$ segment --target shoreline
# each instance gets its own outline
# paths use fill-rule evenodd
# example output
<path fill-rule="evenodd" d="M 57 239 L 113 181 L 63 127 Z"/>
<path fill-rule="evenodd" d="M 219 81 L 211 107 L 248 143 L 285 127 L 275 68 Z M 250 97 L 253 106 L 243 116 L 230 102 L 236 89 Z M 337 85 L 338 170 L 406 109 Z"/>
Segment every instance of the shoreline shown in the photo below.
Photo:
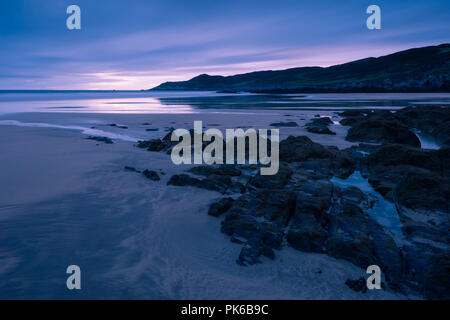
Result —
<path fill-rule="evenodd" d="M 2 115 L 0 121 L 21 121 L 0 125 L 0 144 L 3 150 L 0 162 L 6 170 L 0 188 L 5 191 L 0 196 L 0 228 L 7 231 L 0 236 L 0 259 L 5 267 L 0 270 L 0 278 L 7 279 L 0 286 L 0 297 L 33 298 L 67 298 L 67 290 L 58 287 L 61 265 L 77 262 L 92 270 L 86 277 L 87 286 L 80 296 L 84 298 L 219 299 L 422 299 L 414 292 L 403 294 L 389 290 L 356 292 L 345 284 L 345 280 L 363 278 L 366 271 L 351 262 L 322 253 L 297 251 L 285 239 L 273 258 L 261 257 L 262 262 L 244 267 L 235 263 L 243 246 L 233 242 L 221 231 L 221 224 L 225 219 L 208 216 L 209 206 L 221 197 L 220 193 L 193 186 L 181 187 L 169 184 L 173 177 L 185 174 L 192 166 L 175 166 L 166 152 L 152 152 L 137 148 L 135 142 L 117 139 L 111 144 L 87 139 L 90 134 L 81 128 L 145 139 L 160 139 L 174 128 L 191 128 L 194 120 L 201 120 L 206 128 L 274 128 L 275 123 L 280 129 L 280 141 L 292 135 L 294 141 L 304 135 L 314 142 L 328 147 L 320 152 L 337 153 L 346 158 L 348 150 L 369 154 L 381 147 L 376 144 L 355 147 L 360 143 L 344 140 L 351 126 L 338 125 L 344 118 L 329 111 L 268 111 L 259 112 L 255 118 L 238 116 L 249 112 L 222 113 L 219 120 L 216 113 L 192 114 L 134 114 L 26 113 Z M 323 191 L 327 183 L 328 165 L 320 161 L 306 159 L 304 169 L 292 162 L 289 166 L 294 172 L 292 181 L 294 188 Z M 331 118 L 328 126 L 336 135 L 310 133 L 304 125 L 327 116 Z M 159 178 L 154 180 L 142 174 L 147 169 Z M 42 270 L 39 276 L 29 272 L 30 268 Z M 19 279 L 27 279 L 26 285 L 19 285 Z M 237 200 L 241 195 L 232 193 L 233 200 Z M 358 116 L 357 112 L 348 112 L 352 116 Z M 402 217 L 414 221 L 414 216 Z M 305 182 L 319 185 L 304 186 Z M 288 151 L 296 153 L 295 148 Z"/>
<path fill-rule="evenodd" d="M 0 270 L 0 298 L 69 298 L 67 290 L 59 289 L 59 266 L 75 261 L 81 265 L 90 266 L 84 277 L 85 286 L 78 297 L 86 298 L 189 299 L 366 299 L 396 299 L 404 296 L 387 292 L 377 292 L 361 295 L 346 287 L 343 280 L 362 276 L 364 271 L 349 263 L 323 255 L 303 253 L 287 247 L 281 250 L 276 260 L 245 268 L 234 263 L 239 248 L 218 231 L 220 224 L 206 213 L 206 204 L 218 198 L 217 192 L 166 186 L 166 182 L 171 175 L 183 172 L 186 168 L 172 165 L 169 155 L 136 149 L 130 142 L 119 142 L 109 145 L 85 139 L 80 133 L 48 128 L 33 128 L 0 126 L 4 156 L 0 157 L 2 165 L 9 168 L 7 177 L 0 182 L 2 190 L 9 190 L 0 197 L 0 227 L 5 230 L 0 237 L 0 259 L 5 267 Z M 152 168 L 160 174 L 162 181 L 155 184 L 140 176 L 123 170 L 125 165 L 141 168 Z M 27 265 L 40 269 L 39 274 L 29 273 Z M 28 284 L 16 287 L 18 277 Z M 19 246 L 6 246 L 14 239 Z M 151 282 L 138 280 L 142 277 L 152 279 Z M 35 250 L 26 244 L 35 243 Z M 98 228 L 105 229 L 101 234 L 97 232 Z M 112 287 L 108 283 L 121 283 Z M 30 145 L 42 147 L 30 149 Z"/>

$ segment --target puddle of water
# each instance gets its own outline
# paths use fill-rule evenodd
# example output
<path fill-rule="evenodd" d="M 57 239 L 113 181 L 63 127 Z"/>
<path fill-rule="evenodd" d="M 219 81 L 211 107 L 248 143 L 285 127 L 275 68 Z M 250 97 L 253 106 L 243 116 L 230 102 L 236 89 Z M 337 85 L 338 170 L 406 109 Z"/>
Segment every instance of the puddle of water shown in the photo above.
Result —
<path fill-rule="evenodd" d="M 385 199 L 376 191 L 372 188 L 367 179 L 363 178 L 359 171 L 356 171 L 346 179 L 334 177 L 329 181 L 335 185 L 344 188 L 350 187 L 351 186 L 359 188 L 363 193 L 369 194 L 377 199 L 377 200 L 372 209 L 367 212 L 381 225 L 391 232 L 397 237 L 404 237 L 401 228 L 402 225 L 399 218 L 395 205 L 391 202 Z"/>

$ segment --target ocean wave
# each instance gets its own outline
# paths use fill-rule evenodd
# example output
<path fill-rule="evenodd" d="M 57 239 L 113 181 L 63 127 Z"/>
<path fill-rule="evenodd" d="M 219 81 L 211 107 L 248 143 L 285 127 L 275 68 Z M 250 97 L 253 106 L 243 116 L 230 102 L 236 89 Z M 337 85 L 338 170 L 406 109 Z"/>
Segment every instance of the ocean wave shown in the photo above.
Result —
<path fill-rule="evenodd" d="M 15 126 L 27 127 L 46 128 L 51 128 L 69 130 L 79 131 L 83 134 L 91 136 L 106 137 L 114 140 L 118 140 L 132 142 L 136 142 L 141 139 L 133 137 L 127 135 L 114 133 L 97 129 L 89 128 L 80 126 L 62 125 L 52 124 L 48 123 L 28 122 L 22 122 L 14 120 L 0 120 L 0 125 Z"/>

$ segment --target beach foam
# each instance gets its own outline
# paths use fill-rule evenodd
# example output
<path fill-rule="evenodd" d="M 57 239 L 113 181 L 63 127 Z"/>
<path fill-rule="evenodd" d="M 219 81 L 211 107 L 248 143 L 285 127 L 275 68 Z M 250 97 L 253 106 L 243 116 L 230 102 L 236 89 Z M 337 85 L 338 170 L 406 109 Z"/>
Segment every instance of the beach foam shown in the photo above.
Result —
<path fill-rule="evenodd" d="M 0 125 L 15 126 L 29 127 L 44 128 L 51 128 L 69 130 L 81 131 L 81 133 L 86 135 L 102 137 L 106 137 L 112 139 L 131 142 L 136 142 L 140 139 L 126 135 L 114 133 L 97 129 L 95 129 L 79 126 L 74 126 L 66 125 L 68 126 L 45 123 L 38 123 L 22 122 L 14 120 L 0 120 Z"/>

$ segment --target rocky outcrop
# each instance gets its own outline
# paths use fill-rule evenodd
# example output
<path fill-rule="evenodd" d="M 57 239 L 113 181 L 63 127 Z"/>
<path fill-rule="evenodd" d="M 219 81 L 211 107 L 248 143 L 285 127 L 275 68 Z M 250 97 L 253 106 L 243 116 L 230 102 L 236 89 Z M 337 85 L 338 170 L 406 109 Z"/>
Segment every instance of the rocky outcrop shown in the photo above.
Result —
<path fill-rule="evenodd" d="M 434 138 L 440 145 L 446 146 L 450 146 L 450 110 L 448 107 L 430 106 L 420 106 L 416 107 L 409 107 L 396 111 L 396 117 L 406 125 Z"/>
<path fill-rule="evenodd" d="M 348 131 L 346 139 L 349 141 L 359 141 L 371 143 L 397 143 L 420 147 L 420 141 L 414 133 L 409 130 L 407 126 L 403 125 L 400 121 L 394 120 L 386 120 L 372 119 L 368 117 L 359 121 L 356 121 Z"/>
<path fill-rule="evenodd" d="M 332 131 L 328 128 L 329 125 L 333 123 L 329 117 L 319 117 L 321 118 L 316 118 L 311 120 L 311 122 L 305 125 L 306 128 L 308 132 L 319 134 L 324 134 L 335 135 L 336 133 Z"/>
<path fill-rule="evenodd" d="M 293 121 L 288 121 L 290 122 L 285 122 L 271 123 L 270 126 L 277 127 L 298 127 L 298 124 L 297 123 Z"/>
<path fill-rule="evenodd" d="M 309 138 L 305 136 L 301 136 L 295 137 L 290 135 L 288 138 L 280 142 L 279 149 L 279 156 L 282 161 L 291 162 L 298 162 L 307 160 L 312 159 L 330 159 L 334 157 L 334 153 L 325 147 L 319 144 L 314 142 Z"/>
<path fill-rule="evenodd" d="M 361 277 L 358 279 L 354 280 L 348 279 L 345 281 L 345 285 L 349 286 L 348 287 L 356 292 L 359 292 L 366 293 L 367 291 L 366 279 L 365 279 Z"/>
<path fill-rule="evenodd" d="M 157 172 L 152 170 L 145 169 L 142 173 L 146 178 L 151 180 L 154 181 L 159 181 L 160 179 L 160 178 Z"/>
<path fill-rule="evenodd" d="M 228 210 L 231 206 L 234 200 L 233 198 L 229 197 L 225 198 L 223 198 L 218 201 L 211 204 L 209 210 L 208 209 L 208 214 L 212 216 L 217 217 L 219 216 Z"/>
<path fill-rule="evenodd" d="M 339 114 L 345 118 L 340 121 L 341 125 L 351 126 L 347 135 L 347 140 L 352 141 L 359 141 L 375 143 L 394 143 L 420 147 L 420 142 L 413 132 L 416 131 L 427 136 L 434 138 L 437 143 L 442 146 L 450 146 L 450 110 L 448 107 L 428 106 L 420 106 L 418 107 L 409 107 L 398 110 L 394 113 L 386 110 L 348 110 Z"/>
<path fill-rule="evenodd" d="M 274 254 L 273 250 L 281 247 L 283 236 L 282 228 L 286 226 L 291 217 L 294 203 L 294 193 L 281 190 L 262 190 L 243 195 L 234 201 L 230 208 L 226 213 L 226 217 L 222 223 L 221 231 L 230 236 L 245 238 L 246 241 L 238 259 L 237 263 L 243 265 L 253 264 L 259 262 L 259 256 L 263 255 L 270 258 L 274 258 Z"/>
<path fill-rule="evenodd" d="M 400 132 L 393 132 L 382 125 L 379 130 L 369 126 L 365 134 L 371 142 L 374 137 L 380 144 L 363 144 L 342 150 L 317 144 L 307 137 L 290 137 L 280 142 L 280 165 L 278 173 L 272 176 L 260 176 L 259 165 L 248 166 L 242 165 L 198 166 L 190 169 L 188 174 L 179 174 L 171 177 L 168 184 L 178 186 L 191 186 L 234 195 L 212 202 L 207 214 L 221 218 L 221 231 L 229 236 L 232 242 L 242 246 L 236 263 L 245 266 L 262 262 L 265 258 L 274 259 L 277 251 L 286 245 L 305 252 L 321 253 L 350 262 L 364 269 L 373 264 L 380 267 L 390 290 L 416 294 L 438 299 L 448 298 L 449 278 L 449 244 L 450 154 L 448 147 L 437 150 L 422 150 L 412 138 L 412 129 L 404 117 L 388 111 L 347 110 L 343 114 L 344 122 L 356 128 L 366 121 L 394 125 Z M 364 193 L 356 187 L 341 188 L 333 185 L 330 180 L 333 176 L 346 177 L 356 170 L 359 171 L 379 193 L 394 204 L 402 225 L 402 235 L 394 234 L 387 230 L 374 219 L 372 210 L 379 197 Z M 365 290 L 365 280 L 347 280 L 347 285 L 358 292 Z M 158 145 L 164 144 L 163 151 L 170 147 L 161 140 Z"/>
<path fill-rule="evenodd" d="M 167 185 L 182 186 L 191 186 L 195 187 L 219 192 L 224 194 L 228 191 L 232 192 L 236 191 L 243 192 L 244 190 L 243 186 L 238 183 L 239 182 L 233 183 L 230 177 L 217 175 L 211 175 L 206 178 L 202 179 L 198 179 L 190 176 L 186 174 L 181 174 L 179 175 L 173 175 L 167 183 Z"/>
<path fill-rule="evenodd" d="M 91 136 L 90 136 L 86 139 L 91 140 L 92 140 L 105 143 L 106 144 L 113 144 L 114 142 L 113 140 L 107 137 Z"/>

